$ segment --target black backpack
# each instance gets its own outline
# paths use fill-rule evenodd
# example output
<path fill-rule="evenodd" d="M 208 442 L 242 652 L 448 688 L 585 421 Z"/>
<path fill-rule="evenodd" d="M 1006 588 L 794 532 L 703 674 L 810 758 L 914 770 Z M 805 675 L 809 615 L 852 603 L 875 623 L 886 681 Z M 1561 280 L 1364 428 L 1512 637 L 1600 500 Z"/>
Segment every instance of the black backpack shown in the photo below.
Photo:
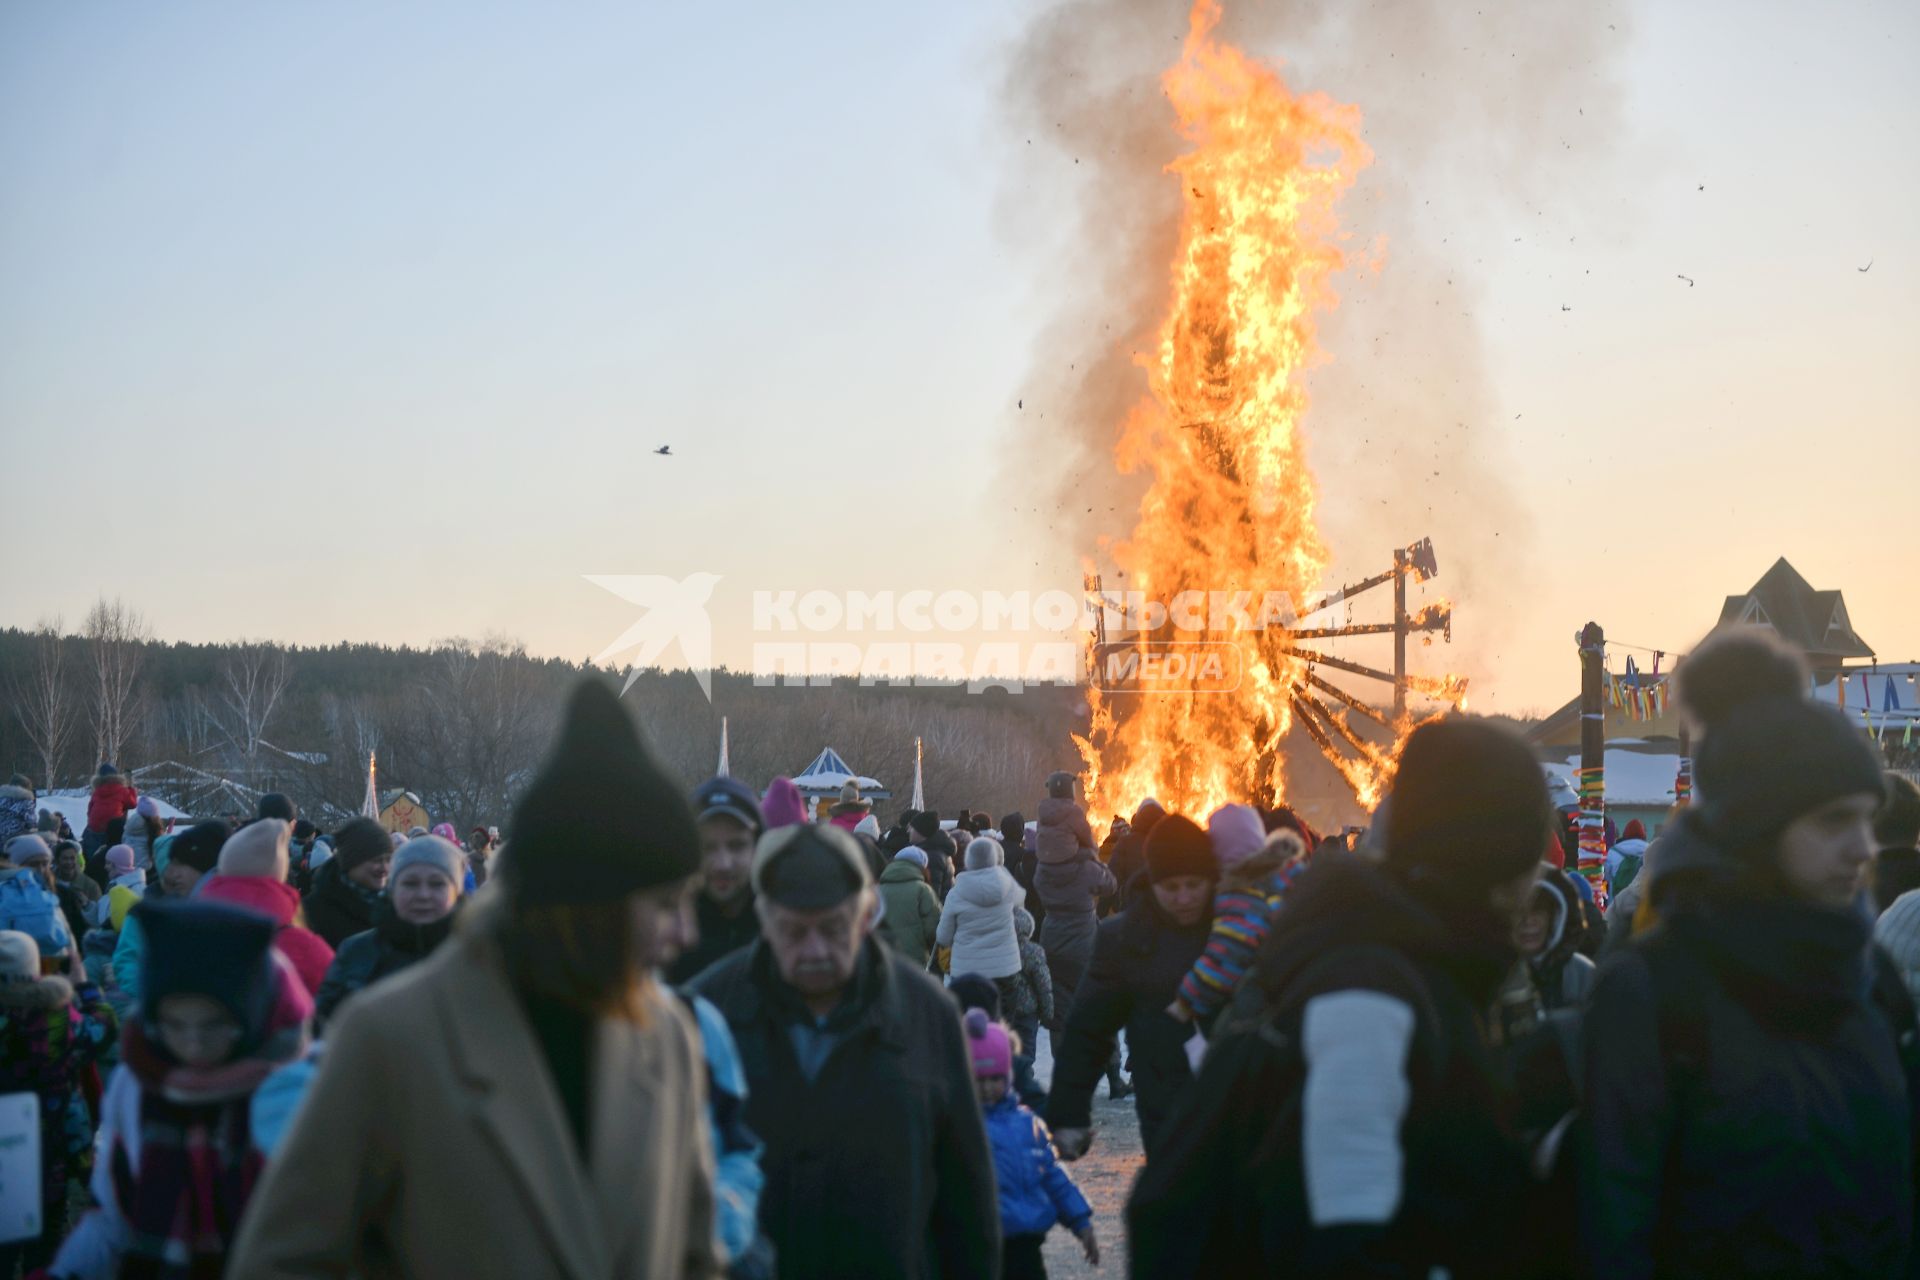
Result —
<path fill-rule="evenodd" d="M 1436 1081 L 1445 1071 L 1447 1049 L 1433 995 L 1417 969 L 1399 952 L 1379 945 L 1338 949 L 1306 966 L 1269 1005 L 1257 981 L 1245 983 L 1219 1025 L 1195 1084 L 1184 1090 L 1163 1127 L 1159 1149 L 1140 1174 L 1126 1208 L 1131 1274 L 1161 1277 L 1267 1274 L 1275 1260 L 1295 1256 L 1310 1229 L 1301 1161 L 1301 1100 L 1307 1074 L 1300 1037 L 1307 999 L 1340 989 L 1314 981 L 1364 960 L 1401 976 L 1415 1000 L 1415 1044 L 1426 1049 L 1419 1069 Z"/>

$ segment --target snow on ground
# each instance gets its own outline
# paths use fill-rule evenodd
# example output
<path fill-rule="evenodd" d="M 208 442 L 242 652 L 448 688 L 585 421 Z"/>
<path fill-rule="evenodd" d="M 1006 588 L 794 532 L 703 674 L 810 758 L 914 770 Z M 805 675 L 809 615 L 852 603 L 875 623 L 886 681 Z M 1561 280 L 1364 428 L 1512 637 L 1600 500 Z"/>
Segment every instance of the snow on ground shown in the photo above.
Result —
<path fill-rule="evenodd" d="M 1611 803 L 1625 805 L 1667 805 L 1672 803 L 1678 764 L 1677 753 L 1661 751 L 1649 752 L 1617 748 L 1617 744 L 1610 742 L 1604 754 L 1604 779 L 1606 798 Z M 1570 786 L 1580 763 L 1578 752 L 1569 755 L 1564 766 L 1548 764 L 1549 774 L 1559 775 Z"/>
<path fill-rule="evenodd" d="M 1088 1280 L 1093 1277 L 1124 1277 L 1128 1272 L 1124 1222 L 1124 1203 L 1144 1159 L 1133 1099 L 1116 1103 L 1106 1098 L 1106 1085 L 1097 1085 L 1092 1106 L 1095 1137 L 1088 1155 L 1065 1167 L 1092 1206 L 1101 1252 L 1101 1265 L 1097 1270 L 1086 1262 L 1078 1240 L 1062 1225 L 1049 1233 L 1044 1250 L 1048 1274 L 1056 1280 Z M 1034 1069 L 1042 1084 L 1051 1082 L 1053 1063 L 1049 1035 L 1042 1031 Z"/>
<path fill-rule="evenodd" d="M 87 824 L 87 809 L 90 793 L 70 789 L 58 792 L 43 792 L 38 796 L 37 807 L 57 812 L 65 818 L 77 836 L 84 832 Z M 155 802 L 163 819 L 179 819 L 190 817 L 181 810 L 154 797 Z"/>

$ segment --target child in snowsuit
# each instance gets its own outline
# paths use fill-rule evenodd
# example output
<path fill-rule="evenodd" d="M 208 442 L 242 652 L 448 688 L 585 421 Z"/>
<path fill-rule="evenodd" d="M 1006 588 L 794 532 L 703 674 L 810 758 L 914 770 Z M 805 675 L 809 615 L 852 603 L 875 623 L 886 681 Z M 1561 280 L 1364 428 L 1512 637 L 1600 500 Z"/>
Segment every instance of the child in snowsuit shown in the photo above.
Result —
<path fill-rule="evenodd" d="M 144 937 L 138 1015 L 122 1031 L 122 1064 L 115 1069 L 102 1105 L 98 1155 L 90 1187 L 94 1206 L 63 1245 L 50 1270 L 55 1276 L 88 1278 L 130 1274 L 220 1275 L 265 1160 L 251 1137 L 253 1095 L 270 1073 L 305 1054 L 312 1003 L 303 982 L 274 948 L 274 920 L 226 903 L 189 901 L 144 902 L 132 914 Z"/>
<path fill-rule="evenodd" d="M 990 1020 L 983 1009 L 968 1010 L 965 1025 L 975 1080 L 994 1160 L 1003 1235 L 1003 1280 L 1046 1280 L 1042 1246 L 1046 1235 L 1057 1223 L 1064 1223 L 1079 1239 L 1088 1261 L 1097 1266 L 1100 1255 L 1089 1204 L 1057 1159 L 1047 1126 L 1014 1096 L 1010 1087 L 1014 1046 L 1005 1027 Z"/>
<path fill-rule="evenodd" d="M 111 763 L 103 763 L 94 778 L 88 804 L 86 826 L 82 839 L 83 851 L 90 864 L 94 863 L 97 852 L 121 840 L 127 814 L 135 809 L 140 798 L 136 790 Z"/>
<path fill-rule="evenodd" d="M 1074 776 L 1061 770 L 1051 775 L 1046 781 L 1047 795 L 1040 803 L 1037 815 L 1036 850 L 1038 860 L 1043 863 L 1056 864 L 1070 861 L 1083 849 L 1092 854 L 1097 847 L 1086 813 L 1074 800 Z"/>
<path fill-rule="evenodd" d="M 1225 805 L 1209 817 L 1209 835 L 1222 872 L 1213 907 L 1213 923 L 1206 947 L 1187 975 L 1167 1013 L 1180 1022 L 1196 1022 L 1208 1028 L 1250 971 L 1291 881 L 1304 860 L 1305 844 L 1294 830 L 1285 826 L 1267 836 L 1257 810 L 1245 805 Z"/>
<path fill-rule="evenodd" d="M 0 1096 L 20 1092 L 37 1094 L 40 1126 L 41 1220 L 38 1238 L 0 1245 L 0 1276 L 11 1277 L 17 1260 L 29 1273 L 45 1265 L 65 1233 L 69 1180 L 85 1180 L 92 1161 L 92 1123 L 82 1091 L 83 1080 L 115 1037 L 115 1019 L 96 986 L 84 983 L 76 989 L 70 975 L 41 977 L 41 952 L 31 936 L 15 931 L 0 932 Z"/>
<path fill-rule="evenodd" d="M 1032 915 L 1023 908 L 1015 908 L 1014 917 L 1022 970 L 1005 982 L 1008 997 L 1005 1011 L 1007 1024 L 1015 1033 L 1023 1050 L 1015 1055 L 1025 1060 L 1016 1064 L 1016 1082 L 1021 1101 L 1029 1107 L 1044 1108 L 1047 1095 L 1032 1078 L 1031 1065 L 1040 1027 L 1053 1025 L 1056 1014 L 1050 972 L 1045 951 L 1033 938 L 1034 924 Z"/>

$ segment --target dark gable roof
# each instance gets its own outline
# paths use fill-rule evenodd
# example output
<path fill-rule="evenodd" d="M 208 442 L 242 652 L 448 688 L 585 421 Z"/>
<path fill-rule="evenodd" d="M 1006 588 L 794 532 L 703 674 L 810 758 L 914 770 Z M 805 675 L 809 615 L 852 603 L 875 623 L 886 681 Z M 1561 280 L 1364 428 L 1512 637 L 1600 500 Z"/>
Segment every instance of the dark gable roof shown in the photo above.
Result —
<path fill-rule="evenodd" d="M 1809 655 L 1842 659 L 1872 657 L 1875 653 L 1852 629 L 1840 590 L 1817 591 L 1783 558 L 1779 559 L 1745 595 L 1727 597 L 1717 625 L 1722 626 L 1745 622 L 1769 625 L 1790 643 Z"/>

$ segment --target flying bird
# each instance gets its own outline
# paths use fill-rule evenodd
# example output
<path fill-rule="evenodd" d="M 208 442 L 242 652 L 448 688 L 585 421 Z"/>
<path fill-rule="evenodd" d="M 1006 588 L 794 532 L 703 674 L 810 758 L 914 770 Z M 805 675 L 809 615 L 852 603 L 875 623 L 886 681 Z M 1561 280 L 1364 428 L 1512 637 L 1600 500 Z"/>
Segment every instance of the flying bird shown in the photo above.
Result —
<path fill-rule="evenodd" d="M 1568 305 L 1562 304 L 1560 308 L 1562 312 L 1570 312 L 1572 308 Z"/>
<path fill-rule="evenodd" d="M 1679 274 L 1676 278 L 1683 280 L 1688 283 L 1689 287 L 1694 287 L 1694 280 L 1691 278 L 1683 274 Z"/>
<path fill-rule="evenodd" d="M 671 456 L 669 445 L 663 445 L 652 452 L 659 456 Z"/>
<path fill-rule="evenodd" d="M 1856 269 L 1861 273 L 1866 273 L 1870 270 L 1874 260 L 1870 259 L 1867 265 Z"/>
<path fill-rule="evenodd" d="M 1697 190 L 1703 192 L 1705 188 L 1703 183 L 1698 185 Z"/>

